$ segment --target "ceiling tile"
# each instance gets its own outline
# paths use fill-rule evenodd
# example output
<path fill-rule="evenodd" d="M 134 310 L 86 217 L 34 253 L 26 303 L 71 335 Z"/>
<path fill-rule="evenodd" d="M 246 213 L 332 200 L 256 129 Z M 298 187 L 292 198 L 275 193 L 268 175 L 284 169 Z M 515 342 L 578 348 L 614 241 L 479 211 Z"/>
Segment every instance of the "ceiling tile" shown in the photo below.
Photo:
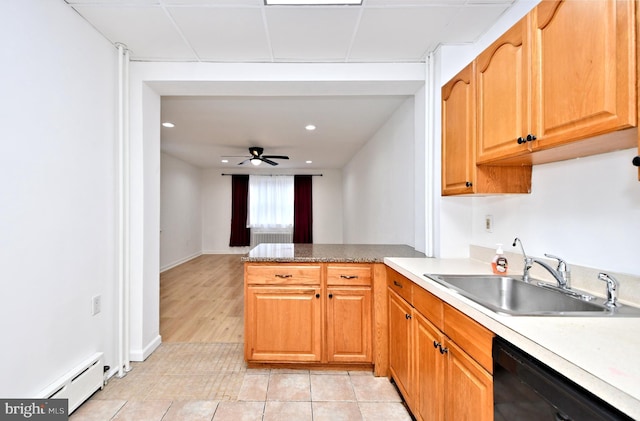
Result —
<path fill-rule="evenodd" d="M 458 9 L 457 7 L 432 7 L 376 8 L 366 8 L 363 13 L 349 58 L 350 61 L 374 60 L 393 60 L 406 61 L 421 58 L 435 46 L 431 43 L 438 39 L 447 22 L 453 18 Z"/>
<path fill-rule="evenodd" d="M 288 60 L 301 61 L 344 61 L 347 55 L 349 47 L 361 8 L 349 7 L 326 8 L 316 7 L 284 7 L 280 8 L 265 8 L 267 23 L 271 36 L 271 43 L 274 59 L 282 61 Z"/>
<path fill-rule="evenodd" d="M 126 44 L 131 53 L 132 59 L 144 59 L 148 58 L 172 60 L 192 60 L 196 58 L 193 52 L 184 41 L 162 8 L 155 6 L 130 6 L 76 5 L 74 8 L 83 16 L 100 32 L 108 39 L 113 42 L 121 42 Z"/>
<path fill-rule="evenodd" d="M 230 8 L 204 7 L 167 7 L 169 12 L 182 32 L 189 41 L 201 60 L 250 62 L 251 61 L 271 61 L 271 56 L 261 8 L 249 7 Z"/>

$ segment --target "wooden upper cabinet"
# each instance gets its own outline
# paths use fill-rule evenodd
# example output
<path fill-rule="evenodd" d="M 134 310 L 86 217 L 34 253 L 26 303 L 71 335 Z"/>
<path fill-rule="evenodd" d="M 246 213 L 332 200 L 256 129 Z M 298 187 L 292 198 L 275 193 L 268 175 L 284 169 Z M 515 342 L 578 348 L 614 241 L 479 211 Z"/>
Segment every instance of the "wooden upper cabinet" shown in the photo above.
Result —
<path fill-rule="evenodd" d="M 530 120 L 531 97 L 530 92 L 531 68 L 530 61 L 529 20 L 528 15 L 512 27 L 476 58 L 477 118 L 477 164 L 495 159 L 529 152 L 531 143 L 524 140 L 531 133 Z"/>
<path fill-rule="evenodd" d="M 636 125 L 636 109 L 635 2 L 630 0 L 584 1 L 555 1 L 542 1 L 530 14 L 532 19 L 533 101 L 534 107 L 532 111 L 533 129 L 538 139 L 533 146 L 534 150 L 542 150 Z M 590 150 L 589 154 L 613 150 L 605 140 L 599 141 L 601 150 Z M 579 150 L 574 156 L 582 156 Z"/>
<path fill-rule="evenodd" d="M 475 158 L 476 126 L 476 108 L 474 68 L 474 61 L 461 71 L 442 88 L 442 195 L 473 193 Z"/>

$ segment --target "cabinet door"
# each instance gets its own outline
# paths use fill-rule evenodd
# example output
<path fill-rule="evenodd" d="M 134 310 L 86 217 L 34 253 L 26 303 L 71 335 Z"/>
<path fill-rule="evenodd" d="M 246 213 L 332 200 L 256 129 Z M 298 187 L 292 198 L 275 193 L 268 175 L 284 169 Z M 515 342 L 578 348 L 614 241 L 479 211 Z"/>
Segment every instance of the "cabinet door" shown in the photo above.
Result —
<path fill-rule="evenodd" d="M 530 80 L 531 76 L 528 16 L 517 23 L 476 58 L 477 116 L 477 163 L 482 163 L 498 158 L 503 158 L 530 152 L 530 142 L 525 140 L 530 132 Z"/>
<path fill-rule="evenodd" d="M 635 82 L 634 1 L 605 0 L 601 1 L 544 1 L 533 10 L 533 57 L 534 65 L 533 88 L 533 116 L 534 130 L 538 139 L 534 145 L 534 149 L 544 149 L 626 127 L 636 125 Z"/>
<path fill-rule="evenodd" d="M 389 367 L 393 378 L 409 406 L 413 408 L 412 387 L 412 365 L 411 361 L 412 351 L 412 309 L 403 299 L 389 288 Z"/>
<path fill-rule="evenodd" d="M 442 195 L 448 195 L 472 193 L 475 180 L 475 159 L 476 125 L 474 61 L 459 73 L 442 88 Z"/>
<path fill-rule="evenodd" d="M 330 287 L 327 291 L 327 355 L 328 361 L 337 362 L 372 362 L 372 298 L 371 287 L 348 287 L 340 288 Z"/>
<path fill-rule="evenodd" d="M 445 407 L 444 420 L 450 420 L 493 421 L 493 380 L 490 374 L 485 370 L 461 349 L 445 337 L 444 344 L 447 350 L 447 355 L 445 389 Z"/>
<path fill-rule="evenodd" d="M 290 287 L 248 287 L 245 341 L 245 359 L 255 361 L 290 361 L 294 362 L 311 361 L 320 361 L 322 345 L 321 334 L 321 301 L 320 288 Z"/>
<path fill-rule="evenodd" d="M 416 367 L 415 374 L 416 397 L 415 404 L 417 418 L 423 420 L 443 420 L 444 378 L 444 367 L 446 359 L 440 352 L 438 345 L 444 346 L 442 333 L 432 324 L 418 313 L 414 313 L 415 341 L 414 347 L 415 363 Z"/>

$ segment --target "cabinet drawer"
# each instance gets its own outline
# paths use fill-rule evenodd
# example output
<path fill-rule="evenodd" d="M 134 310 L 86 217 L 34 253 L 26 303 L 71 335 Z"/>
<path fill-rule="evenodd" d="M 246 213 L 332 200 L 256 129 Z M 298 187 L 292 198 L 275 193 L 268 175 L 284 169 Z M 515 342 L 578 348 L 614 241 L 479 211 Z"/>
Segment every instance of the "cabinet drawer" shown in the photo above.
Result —
<path fill-rule="evenodd" d="M 492 348 L 492 343 L 493 333 L 467 316 L 447 304 L 444 304 L 444 310 L 443 314 L 444 320 L 444 333 L 450 338 L 478 363 L 490 373 L 493 373 Z"/>
<path fill-rule="evenodd" d="M 408 279 L 391 268 L 387 268 L 387 282 L 390 289 L 394 291 L 410 304 L 412 304 L 413 300 L 413 283 Z"/>
<path fill-rule="evenodd" d="M 270 265 L 250 265 L 245 265 L 245 277 L 247 284 L 258 284 L 281 285 L 291 284 L 292 285 L 320 285 L 321 265 L 290 265 L 286 264 Z"/>
<path fill-rule="evenodd" d="M 416 310 L 428 319 L 434 325 L 439 329 L 443 331 L 443 302 L 438 298 L 417 285 L 414 285 L 413 290 L 413 304 Z"/>
<path fill-rule="evenodd" d="M 371 265 L 344 265 L 340 266 L 336 265 L 331 265 L 327 267 L 327 285 L 332 286 L 336 285 L 363 286 L 371 286 Z"/>

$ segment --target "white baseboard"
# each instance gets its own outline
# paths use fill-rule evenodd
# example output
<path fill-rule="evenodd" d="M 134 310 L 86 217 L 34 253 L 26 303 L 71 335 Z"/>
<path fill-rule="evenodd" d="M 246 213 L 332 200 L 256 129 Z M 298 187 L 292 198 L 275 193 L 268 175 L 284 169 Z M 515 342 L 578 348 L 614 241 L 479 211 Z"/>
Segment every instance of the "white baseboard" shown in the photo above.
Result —
<path fill-rule="evenodd" d="M 161 273 L 179 265 L 196 258 L 204 254 L 200 251 L 191 255 L 173 262 L 164 266 L 160 266 L 160 273 Z"/>
<path fill-rule="evenodd" d="M 140 362 L 146 360 L 155 350 L 161 343 L 161 337 L 162 336 L 158 335 L 144 348 L 141 350 L 130 350 L 130 360 Z"/>

